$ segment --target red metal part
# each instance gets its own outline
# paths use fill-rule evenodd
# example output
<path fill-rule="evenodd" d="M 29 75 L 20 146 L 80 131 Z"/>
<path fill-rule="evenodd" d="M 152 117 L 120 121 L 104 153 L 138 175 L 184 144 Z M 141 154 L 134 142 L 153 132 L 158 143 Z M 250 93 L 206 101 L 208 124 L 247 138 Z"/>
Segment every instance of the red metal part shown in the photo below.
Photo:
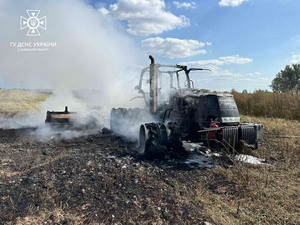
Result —
<path fill-rule="evenodd" d="M 215 138 L 214 132 L 210 131 L 212 132 L 209 132 L 208 137 L 208 139 L 212 139 Z M 210 125 L 210 128 L 219 128 L 219 126 L 215 123 L 212 122 Z"/>

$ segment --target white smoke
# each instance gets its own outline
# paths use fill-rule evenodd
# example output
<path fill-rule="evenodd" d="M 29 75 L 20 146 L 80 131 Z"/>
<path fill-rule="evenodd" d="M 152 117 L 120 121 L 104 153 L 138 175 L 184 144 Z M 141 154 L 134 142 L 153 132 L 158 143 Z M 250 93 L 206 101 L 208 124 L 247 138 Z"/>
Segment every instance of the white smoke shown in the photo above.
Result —
<path fill-rule="evenodd" d="M 63 111 L 65 106 L 69 106 L 69 111 L 75 111 L 85 114 L 90 113 L 92 107 L 98 107 L 97 116 L 101 123 L 107 125 L 110 109 L 114 107 L 128 106 L 138 104 L 128 100 L 137 95 L 134 86 L 138 82 L 139 72 L 132 69 L 136 65 L 148 63 L 147 59 L 139 51 L 133 42 L 117 24 L 102 15 L 95 9 L 84 1 L 78 0 L 37 0 L 33 1 L 27 0 L 22 1 L 16 0 L 0 0 L 0 30 L 2 34 L 0 38 L 0 81 L 5 80 L 12 84 L 20 84 L 24 87 L 31 88 L 52 88 L 53 94 L 47 101 L 42 104 L 39 118 L 45 118 L 47 110 Z M 32 9 L 40 10 L 40 17 L 47 16 L 47 30 L 39 29 L 41 35 L 37 37 L 26 37 L 27 30 L 19 30 L 19 24 L 20 16 L 28 17 L 26 11 Z M 39 52 L 20 51 L 10 46 L 11 42 L 55 42 L 57 47 L 50 47 L 49 51 Z M 78 98 L 74 97 L 74 90 L 91 90 L 83 95 L 77 93 Z M 145 58 L 142 62 L 138 61 Z"/>

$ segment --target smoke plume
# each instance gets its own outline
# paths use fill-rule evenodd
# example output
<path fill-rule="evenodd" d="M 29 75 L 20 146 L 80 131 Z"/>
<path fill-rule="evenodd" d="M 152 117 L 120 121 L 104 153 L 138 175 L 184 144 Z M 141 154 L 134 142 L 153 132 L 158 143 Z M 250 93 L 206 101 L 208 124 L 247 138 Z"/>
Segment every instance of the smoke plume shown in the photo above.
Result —
<path fill-rule="evenodd" d="M 138 59 L 144 58 L 133 42 L 118 25 L 111 21 L 85 2 L 80 0 L 68 0 L 64 1 L 56 0 L 38 0 L 34 1 L 26 0 L 22 1 L 14 0 L 0 0 L 0 19 L 1 23 L 0 48 L 0 82 L 4 80 L 16 86 L 34 89 L 52 89 L 52 95 L 42 104 L 40 114 L 45 115 L 47 110 L 63 110 L 67 104 L 70 111 L 75 111 L 85 114 L 97 114 L 100 123 L 107 125 L 109 114 L 111 107 L 117 107 L 135 105 L 138 103 L 128 101 L 137 94 L 134 87 L 138 80 L 139 72 L 133 69 L 135 65 L 145 64 L 147 61 L 140 62 Z M 39 29 L 41 35 L 37 37 L 26 36 L 27 29 L 20 30 L 20 16 L 28 17 L 26 10 L 31 9 L 40 10 L 39 17 L 47 16 L 47 30 Z M 18 51 L 18 47 L 11 47 L 10 42 L 18 43 L 39 42 L 56 43 L 54 47 L 49 47 L 47 51 Z M 36 118 L 44 118 L 40 116 Z"/>

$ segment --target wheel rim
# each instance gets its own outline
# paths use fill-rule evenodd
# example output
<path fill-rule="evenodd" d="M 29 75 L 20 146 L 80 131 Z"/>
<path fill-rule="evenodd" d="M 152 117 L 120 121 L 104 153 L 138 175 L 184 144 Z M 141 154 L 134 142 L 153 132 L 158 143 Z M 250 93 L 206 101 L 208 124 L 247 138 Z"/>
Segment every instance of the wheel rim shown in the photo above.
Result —
<path fill-rule="evenodd" d="M 148 131 L 146 127 L 144 126 L 146 125 L 142 125 L 140 126 L 139 137 L 139 153 L 144 154 L 146 150 L 146 143 L 148 139 Z"/>
<path fill-rule="evenodd" d="M 165 125 L 163 124 L 158 127 L 159 139 L 160 143 L 164 145 L 167 143 L 168 138 L 167 129 Z"/>

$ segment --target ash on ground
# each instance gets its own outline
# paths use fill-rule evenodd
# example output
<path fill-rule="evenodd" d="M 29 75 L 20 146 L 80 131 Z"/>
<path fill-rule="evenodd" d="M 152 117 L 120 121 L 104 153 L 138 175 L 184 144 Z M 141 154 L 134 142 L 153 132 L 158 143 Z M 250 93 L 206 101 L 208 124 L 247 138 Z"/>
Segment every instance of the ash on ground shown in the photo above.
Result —
<path fill-rule="evenodd" d="M 84 224 L 96 223 L 115 224 L 149 223 L 155 221 L 161 224 L 172 223 L 191 223 L 202 224 L 207 221 L 212 221 L 204 214 L 205 209 L 201 203 L 193 198 L 196 186 L 207 179 L 207 170 L 196 170 L 179 163 L 174 163 L 169 160 L 160 160 L 148 161 L 135 154 L 137 144 L 109 134 L 105 135 L 101 133 L 66 139 L 54 139 L 47 141 L 37 139 L 32 133 L 37 129 L 20 129 L 0 130 L 0 225 L 10 222 L 14 223 L 49 224 L 73 224 L 79 221 Z"/>
<path fill-rule="evenodd" d="M 0 225 L 9 222 L 44 224 L 73 224 L 80 221 L 84 224 L 94 223 L 115 224 L 149 223 L 155 221 L 161 224 L 169 224 L 188 223 L 203 224 L 211 219 L 207 218 L 203 204 L 193 197 L 197 186 L 210 180 L 206 187 L 213 190 L 226 183 L 225 179 L 217 175 L 213 180 L 209 169 L 218 164 L 220 155 L 212 152 L 202 146 L 184 142 L 184 146 L 190 153 L 187 159 L 168 159 L 148 161 L 141 156 L 136 154 L 137 143 L 124 140 L 123 138 L 108 134 L 97 133 L 80 136 L 74 136 L 66 139 L 54 138 L 47 140 L 39 139 L 32 133 L 37 132 L 36 128 L 24 129 L 0 130 Z"/>

